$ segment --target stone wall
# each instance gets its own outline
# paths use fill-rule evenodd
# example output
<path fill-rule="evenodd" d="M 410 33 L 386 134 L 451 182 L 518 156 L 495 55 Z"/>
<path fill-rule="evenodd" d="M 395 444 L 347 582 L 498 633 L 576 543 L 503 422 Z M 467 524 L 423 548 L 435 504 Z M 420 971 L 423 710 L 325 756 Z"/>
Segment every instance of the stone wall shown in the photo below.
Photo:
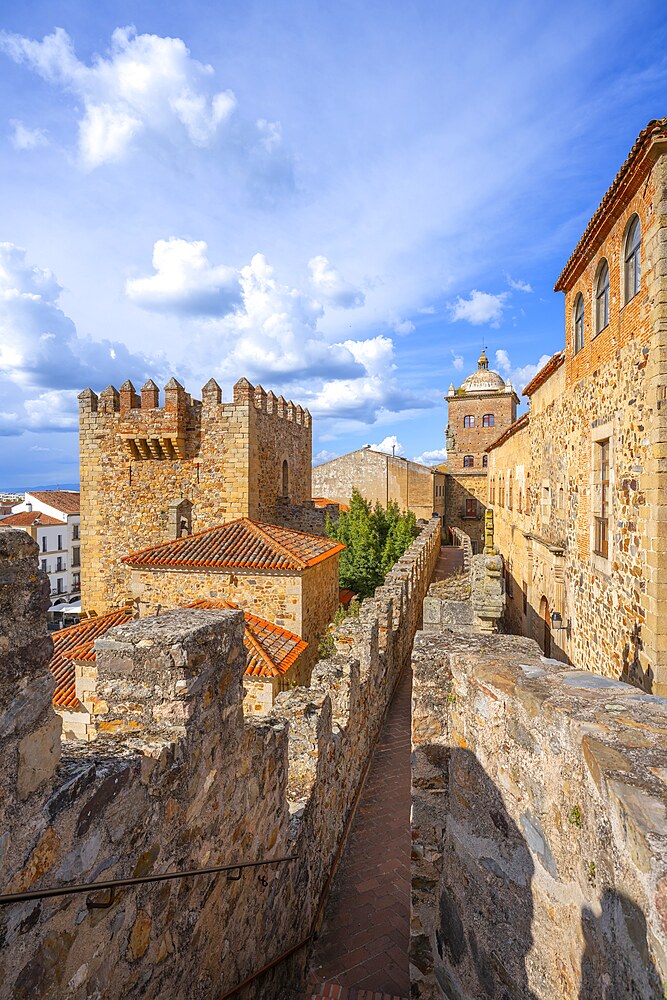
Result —
<path fill-rule="evenodd" d="M 413 830 L 411 971 L 413 998 L 475 1000 L 490 997 L 530 1000 L 625 1000 L 662 998 L 667 964 L 667 702 L 609 678 L 573 670 L 543 657 L 533 640 L 511 636 L 479 636 L 464 630 L 417 635 L 413 658 Z"/>
<path fill-rule="evenodd" d="M 481 551 L 484 545 L 484 516 L 487 506 L 487 496 L 488 490 L 486 470 L 478 472 L 466 472 L 453 475 L 448 472 L 446 476 L 445 529 L 456 529 L 468 535 L 473 543 L 476 551 Z M 471 515 L 470 507 L 474 511 Z"/>
<path fill-rule="evenodd" d="M 471 543 L 469 537 L 458 529 L 453 530 L 454 537 L 464 552 L 464 565 L 462 571 L 432 583 L 424 600 L 423 613 L 423 631 L 439 633 L 443 628 L 460 627 L 481 632 L 496 632 L 505 610 L 505 594 L 502 557 L 497 555 L 471 554 Z"/>
<path fill-rule="evenodd" d="M 133 597 L 138 598 L 141 616 L 157 613 L 158 609 L 176 609 L 199 599 L 225 599 L 302 637 L 309 645 L 300 658 L 300 671 L 306 679 L 317 657 L 318 640 L 333 619 L 338 607 L 338 555 L 335 554 L 302 571 L 264 571 L 241 569 L 219 571 L 171 568 L 133 569 L 129 591 Z"/>
<path fill-rule="evenodd" d="M 298 861 L 247 872 L 236 882 L 221 875 L 137 886 L 119 891 L 109 909 L 87 909 L 85 894 L 0 907 L 0 999 L 37 997 L 110 1000 L 122 997 L 207 998 L 223 994 L 310 934 L 355 795 L 400 671 L 408 663 L 413 634 L 421 621 L 421 606 L 439 551 L 440 521 L 432 520 L 354 619 L 333 632 L 339 654 L 318 664 L 310 687 L 282 693 L 267 719 L 244 719 L 241 696 L 245 662 L 241 612 L 189 610 L 141 619 L 111 630 L 97 645 L 98 693 L 109 708 L 96 742 L 60 745 L 60 721 L 51 708 L 53 681 L 48 669 L 51 647 L 44 623 L 46 598 L 37 567 L 37 549 L 26 533 L 0 528 L 0 638 L 2 793 L 0 801 L 0 889 L 6 892 L 296 854 Z M 291 974 L 283 964 L 268 979 L 249 988 L 247 1000 L 272 1000 Z"/>
<path fill-rule="evenodd" d="M 396 502 L 401 510 L 412 510 L 417 519 L 430 519 L 434 512 L 442 517 L 445 509 L 445 477 L 443 473 L 426 466 L 367 448 L 363 448 L 331 460 L 313 469 L 312 478 L 314 494 L 348 505 L 354 487 L 372 504 L 379 503 L 385 508 L 391 500 Z"/>
<path fill-rule="evenodd" d="M 530 423 L 489 454 L 490 495 L 495 517 L 497 542 L 508 566 L 509 624 L 515 629 L 536 638 L 547 652 L 583 668 L 622 678 L 656 694 L 667 694 L 667 560 L 663 542 L 667 492 L 667 411 L 664 404 L 667 392 L 667 157 L 663 154 L 638 177 L 609 212 L 604 228 L 568 280 L 565 290 L 565 363 L 531 393 Z M 627 223 L 636 212 L 642 227 L 641 289 L 627 304 L 622 300 L 620 264 Z M 595 517 L 600 514 L 599 442 L 606 440 L 610 450 L 608 549 L 606 557 L 595 544 Z M 610 267 L 609 325 L 597 334 L 591 322 L 596 274 L 603 258 Z M 581 293 L 585 302 L 584 347 L 575 354 L 573 342 L 573 310 L 576 296 Z M 551 631 L 548 619 L 554 610 L 560 614 L 564 628 Z"/>
<path fill-rule="evenodd" d="M 311 500 L 312 425 L 309 412 L 242 379 L 235 384 L 233 401 L 222 403 L 220 387 L 211 379 L 203 389 L 201 401 L 192 398 L 173 378 L 165 389 L 163 407 L 158 406 L 158 387 L 148 381 L 139 397 L 129 381 L 118 391 L 111 385 L 98 396 L 89 389 L 80 394 L 81 532 L 86 541 L 82 549 L 82 602 L 85 609 L 101 613 L 119 605 L 128 591 L 129 571 L 119 560 L 128 553 L 176 537 L 170 509 L 184 499 L 191 505 L 191 530 L 197 531 L 241 516 L 274 521 L 278 499 L 283 497 L 283 462 L 287 462 L 287 499 L 298 506 Z"/>

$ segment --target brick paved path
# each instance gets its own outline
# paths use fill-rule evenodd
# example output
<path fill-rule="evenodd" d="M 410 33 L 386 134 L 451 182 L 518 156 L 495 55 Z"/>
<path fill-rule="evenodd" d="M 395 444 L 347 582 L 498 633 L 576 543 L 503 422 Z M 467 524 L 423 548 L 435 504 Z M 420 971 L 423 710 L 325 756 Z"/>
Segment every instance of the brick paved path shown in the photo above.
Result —
<path fill-rule="evenodd" d="M 433 581 L 442 580 L 460 570 L 463 570 L 463 549 L 456 546 L 442 546 L 440 552 L 433 575 Z"/>
<path fill-rule="evenodd" d="M 339 865 L 325 913 L 325 919 L 311 958 L 311 971 L 318 981 L 407 998 L 410 992 L 408 960 L 410 901 L 410 750 L 411 676 L 408 668 L 401 678 L 377 745 L 344 853 Z"/>

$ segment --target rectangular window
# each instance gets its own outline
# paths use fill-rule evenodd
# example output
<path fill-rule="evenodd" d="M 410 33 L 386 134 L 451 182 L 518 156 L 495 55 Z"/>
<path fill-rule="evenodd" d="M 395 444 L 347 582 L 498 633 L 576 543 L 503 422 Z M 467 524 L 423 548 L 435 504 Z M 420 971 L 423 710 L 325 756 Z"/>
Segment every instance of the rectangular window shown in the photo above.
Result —
<path fill-rule="evenodd" d="M 494 427 L 494 414 L 483 414 L 483 427 Z"/>
<path fill-rule="evenodd" d="M 464 418 L 464 428 L 473 428 L 475 425 L 475 415 L 465 415 Z"/>
<path fill-rule="evenodd" d="M 73 573 L 73 580 L 72 589 L 77 592 L 80 588 L 80 573 Z"/>
<path fill-rule="evenodd" d="M 63 582 L 62 578 L 58 578 L 57 581 L 56 592 L 59 594 L 63 593 Z"/>
<path fill-rule="evenodd" d="M 57 549 L 61 551 L 63 547 L 62 542 L 62 535 L 58 533 L 57 540 Z"/>
<path fill-rule="evenodd" d="M 79 540 L 79 524 L 73 524 L 72 527 L 72 538 L 74 541 Z"/>
<path fill-rule="evenodd" d="M 473 498 L 471 499 L 466 499 L 465 504 L 465 516 L 468 518 L 477 518 L 477 501 Z"/>
<path fill-rule="evenodd" d="M 470 455 L 465 455 L 463 459 L 463 468 L 474 468 L 474 456 Z"/>
<path fill-rule="evenodd" d="M 81 548 L 77 547 L 72 550 L 72 566 L 80 566 L 80 549 Z"/>
<path fill-rule="evenodd" d="M 595 530 L 594 549 L 595 553 L 607 559 L 608 557 L 609 504 L 610 500 L 609 483 L 609 439 L 597 443 L 597 485 L 599 489 L 599 512 L 595 517 Z"/>
<path fill-rule="evenodd" d="M 56 564 L 56 572 L 62 572 L 63 570 L 63 564 L 62 557 L 57 557 Z"/>
<path fill-rule="evenodd" d="M 46 535 L 42 535 L 42 552 L 47 552 L 47 540 Z"/>
<path fill-rule="evenodd" d="M 47 560 L 42 558 L 41 563 L 41 570 L 46 573 L 47 571 Z"/>

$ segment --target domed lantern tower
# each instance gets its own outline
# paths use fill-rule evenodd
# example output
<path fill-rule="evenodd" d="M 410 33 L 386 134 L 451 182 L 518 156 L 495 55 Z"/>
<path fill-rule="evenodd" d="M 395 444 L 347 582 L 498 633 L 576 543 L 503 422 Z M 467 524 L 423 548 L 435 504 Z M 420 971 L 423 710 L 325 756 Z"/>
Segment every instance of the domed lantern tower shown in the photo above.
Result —
<path fill-rule="evenodd" d="M 471 538 L 475 551 L 483 548 L 484 514 L 487 503 L 487 457 L 485 449 L 515 420 L 519 399 L 511 383 L 489 368 L 487 354 L 482 350 L 476 370 L 466 378 L 458 389 L 451 385 L 447 396 L 448 410 L 448 424 L 446 429 L 447 465 L 446 523 L 463 529 Z"/>

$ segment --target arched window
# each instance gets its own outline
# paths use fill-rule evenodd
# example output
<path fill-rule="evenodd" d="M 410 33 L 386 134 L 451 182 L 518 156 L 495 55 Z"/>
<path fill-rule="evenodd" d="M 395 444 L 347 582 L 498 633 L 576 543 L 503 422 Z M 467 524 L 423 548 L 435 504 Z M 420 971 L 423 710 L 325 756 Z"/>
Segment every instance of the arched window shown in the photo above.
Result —
<path fill-rule="evenodd" d="M 595 333 L 598 334 L 609 325 L 609 269 L 607 261 L 603 260 L 599 266 L 596 284 L 595 295 Z"/>
<path fill-rule="evenodd" d="M 482 458 L 482 467 L 487 469 L 488 465 L 488 455 L 485 454 Z"/>
<path fill-rule="evenodd" d="M 625 243 L 624 258 L 624 303 L 629 302 L 637 293 L 640 286 L 641 264 L 641 231 L 639 217 L 634 215 L 628 227 Z"/>
<path fill-rule="evenodd" d="M 287 460 L 284 460 L 282 466 L 282 497 L 289 497 L 289 471 L 288 464 Z"/>
<path fill-rule="evenodd" d="M 463 459 L 463 468 L 474 468 L 474 456 L 470 455 L 465 455 Z"/>
<path fill-rule="evenodd" d="M 483 427 L 494 427 L 494 414 L 490 413 L 483 415 Z"/>
<path fill-rule="evenodd" d="M 573 314 L 574 324 L 574 354 L 578 353 L 584 346 L 584 299 L 580 292 L 575 299 Z"/>
<path fill-rule="evenodd" d="M 464 415 L 464 428 L 473 428 L 475 425 L 475 415 Z"/>

